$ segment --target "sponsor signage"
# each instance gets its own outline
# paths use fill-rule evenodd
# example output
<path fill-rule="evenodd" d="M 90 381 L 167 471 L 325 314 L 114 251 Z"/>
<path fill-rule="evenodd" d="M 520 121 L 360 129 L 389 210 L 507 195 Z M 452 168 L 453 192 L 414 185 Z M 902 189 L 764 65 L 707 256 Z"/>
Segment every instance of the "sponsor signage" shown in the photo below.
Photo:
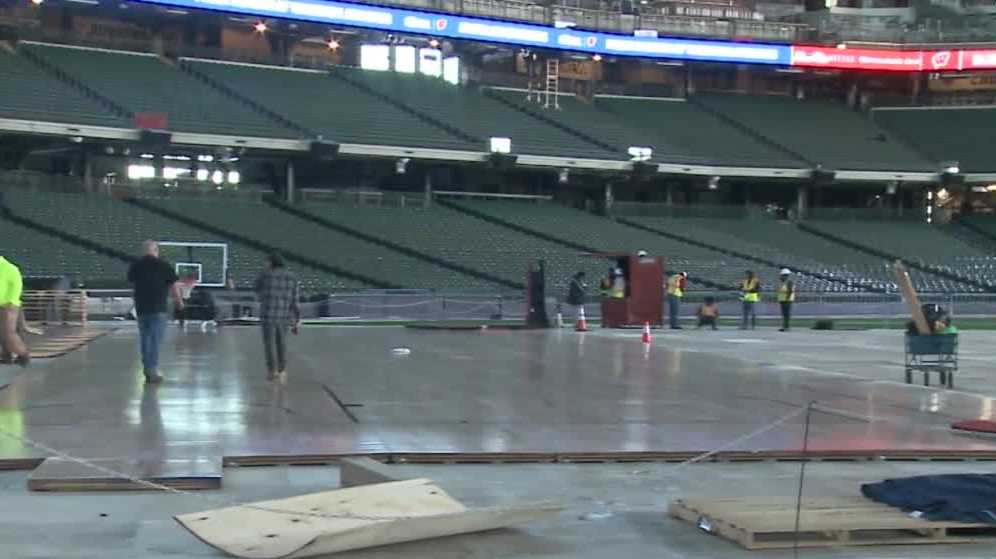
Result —
<path fill-rule="evenodd" d="M 498 42 L 523 46 L 570 50 L 594 54 L 777 65 L 787 66 L 790 62 L 790 49 L 788 45 L 774 44 L 627 36 L 597 32 L 589 32 L 530 24 L 509 22 L 334 1 L 312 0 L 143 0 L 150 3 L 188 8 L 214 10 L 259 16 L 302 20 L 398 32 L 405 32 L 479 41 Z"/>
<path fill-rule="evenodd" d="M 281 18 L 469 40 L 495 42 L 531 47 L 559 49 L 605 55 L 634 56 L 649 58 L 756 64 L 849 70 L 894 71 L 958 71 L 996 68 L 996 50 L 898 50 L 847 48 L 727 41 L 714 41 L 647 36 L 633 36 L 486 19 L 328 0 L 140 0 L 149 3 L 195 9 L 204 9 L 268 17 Z"/>

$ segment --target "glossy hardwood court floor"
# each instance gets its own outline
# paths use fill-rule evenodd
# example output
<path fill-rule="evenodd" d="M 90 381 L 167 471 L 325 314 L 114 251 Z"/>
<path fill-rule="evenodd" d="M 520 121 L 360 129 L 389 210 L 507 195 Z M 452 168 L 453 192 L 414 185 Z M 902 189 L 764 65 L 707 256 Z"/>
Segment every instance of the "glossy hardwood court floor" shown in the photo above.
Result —
<path fill-rule="evenodd" d="M 27 440 L 82 458 L 193 460 L 200 454 L 222 454 L 228 461 L 286 461 L 363 454 L 398 460 L 510 460 L 685 459 L 711 450 L 727 458 L 796 457 L 802 452 L 804 406 L 815 401 L 808 449 L 822 456 L 996 458 L 996 440 L 952 434 L 947 427 L 953 420 L 992 417 L 992 400 L 986 395 L 904 385 L 893 381 L 814 370 L 778 362 L 784 344 L 754 332 L 660 334 L 648 348 L 632 332 L 514 331 L 437 332 L 391 327 L 313 327 L 290 339 L 289 383 L 277 387 L 265 381 L 259 330 L 252 327 L 228 327 L 215 333 L 169 330 L 162 356 L 163 386 L 145 387 L 141 376 L 134 326 L 127 326 L 57 360 L 40 360 L 24 372 L 6 366 L 0 374 L 0 464 L 12 465 L 49 454 Z M 815 347 L 811 335 L 827 341 L 839 333 L 793 332 L 802 347 Z M 756 351 L 764 343 L 770 351 Z"/>

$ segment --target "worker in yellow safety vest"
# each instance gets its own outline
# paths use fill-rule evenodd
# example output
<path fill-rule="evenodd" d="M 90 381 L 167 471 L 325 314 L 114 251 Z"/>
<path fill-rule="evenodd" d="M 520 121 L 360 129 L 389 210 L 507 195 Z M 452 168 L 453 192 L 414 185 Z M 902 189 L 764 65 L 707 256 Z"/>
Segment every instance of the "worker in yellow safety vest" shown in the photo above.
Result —
<path fill-rule="evenodd" d="M 745 279 L 741 282 L 741 296 L 743 309 L 741 329 L 746 330 L 749 324 L 751 329 L 756 329 L 756 311 L 755 306 L 760 300 L 760 294 L 761 288 L 759 280 L 753 271 L 747 270 Z"/>
<path fill-rule="evenodd" d="M 781 332 L 785 332 L 790 330 L 791 311 L 793 303 L 795 299 L 795 288 L 794 281 L 790 279 L 791 275 L 791 271 L 784 267 L 780 272 L 780 284 L 777 293 L 777 298 L 781 309 L 782 321 L 782 325 Z"/>
<path fill-rule="evenodd" d="M 679 272 L 669 277 L 666 284 L 668 308 L 669 324 L 671 329 L 682 329 L 679 323 L 680 305 L 683 296 L 687 278 L 687 272 Z"/>
<path fill-rule="evenodd" d="M 626 280 L 624 275 L 622 269 L 617 267 L 612 272 L 612 283 L 610 293 L 611 298 L 625 299 L 626 289 Z"/>

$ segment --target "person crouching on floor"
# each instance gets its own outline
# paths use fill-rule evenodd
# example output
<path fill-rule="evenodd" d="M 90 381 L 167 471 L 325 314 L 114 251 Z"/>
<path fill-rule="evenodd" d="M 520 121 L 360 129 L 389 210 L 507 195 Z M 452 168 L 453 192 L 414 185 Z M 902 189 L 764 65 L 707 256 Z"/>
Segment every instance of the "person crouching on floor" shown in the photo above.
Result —
<path fill-rule="evenodd" d="M 705 326 L 711 326 L 712 330 L 717 330 L 717 324 L 719 317 L 719 309 L 713 297 L 706 297 L 703 303 L 699 308 L 697 312 L 698 321 L 697 326 L 697 330 Z"/>

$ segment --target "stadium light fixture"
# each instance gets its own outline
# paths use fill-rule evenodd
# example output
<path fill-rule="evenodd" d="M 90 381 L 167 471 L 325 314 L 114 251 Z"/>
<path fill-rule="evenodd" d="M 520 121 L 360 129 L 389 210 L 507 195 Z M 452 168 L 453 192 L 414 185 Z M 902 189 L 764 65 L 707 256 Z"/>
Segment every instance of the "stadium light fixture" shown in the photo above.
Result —
<path fill-rule="evenodd" d="M 711 176 L 708 181 L 708 190 L 717 190 L 721 179 L 721 177 L 717 176 Z"/>
<path fill-rule="evenodd" d="M 42 4 L 44 0 L 30 0 L 30 1 L 33 5 L 37 6 Z"/>
<path fill-rule="evenodd" d="M 628 153 L 631 157 L 631 161 L 647 161 L 651 159 L 653 151 L 651 147 L 631 146 L 628 149 Z"/>
<path fill-rule="evenodd" d="M 602 56 L 600 54 L 596 54 L 592 56 L 592 60 L 596 62 L 600 62 L 602 60 Z"/>
<path fill-rule="evenodd" d="M 566 184 L 569 180 L 569 169 L 563 167 L 558 173 L 558 182 L 562 184 Z"/>
<path fill-rule="evenodd" d="M 203 168 L 199 168 L 196 172 L 196 177 L 197 181 L 204 182 L 208 180 L 210 174 L 208 170 Z"/>
<path fill-rule="evenodd" d="M 263 21 L 261 20 L 254 23 L 253 28 L 256 33 L 262 34 L 268 31 L 268 25 Z"/>
<path fill-rule="evenodd" d="M 435 49 L 439 47 L 440 45 L 440 41 L 434 38 L 432 38 L 428 43 L 431 48 Z"/>
<path fill-rule="evenodd" d="M 241 178 L 239 171 L 232 170 L 227 173 L 227 183 L 235 185 L 240 184 Z"/>
<path fill-rule="evenodd" d="M 328 49 L 332 51 L 335 51 L 341 46 L 339 42 L 334 38 L 330 38 L 327 44 Z"/>
<path fill-rule="evenodd" d="M 942 172 L 945 173 L 954 175 L 960 173 L 960 166 L 959 162 L 955 161 L 948 161 L 943 164 Z"/>
<path fill-rule="evenodd" d="M 571 21 L 565 20 L 555 20 L 554 27 L 558 29 L 566 29 L 575 27 L 576 23 Z"/>
<path fill-rule="evenodd" d="M 200 162 L 213 162 L 215 158 L 211 155 L 198 155 L 197 160 Z"/>
<path fill-rule="evenodd" d="M 216 185 L 221 185 L 224 180 L 224 173 L 220 170 L 215 170 L 211 176 L 212 182 Z"/>
<path fill-rule="evenodd" d="M 511 153 L 511 139 L 506 137 L 491 137 L 489 140 L 489 151 L 492 153 L 496 153 L 507 154 Z"/>

